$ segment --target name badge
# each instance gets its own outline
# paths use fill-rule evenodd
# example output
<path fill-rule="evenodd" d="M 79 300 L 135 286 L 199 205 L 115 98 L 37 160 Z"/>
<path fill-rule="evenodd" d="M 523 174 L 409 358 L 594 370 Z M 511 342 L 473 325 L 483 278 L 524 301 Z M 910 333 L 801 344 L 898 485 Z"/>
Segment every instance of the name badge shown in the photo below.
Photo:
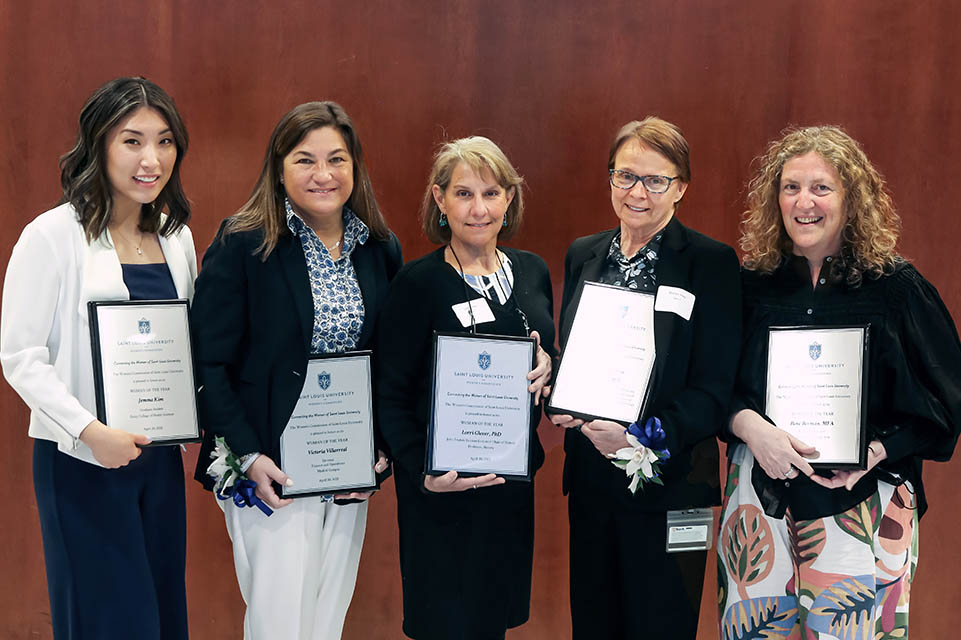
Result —
<path fill-rule="evenodd" d="M 655 303 L 655 311 L 659 311 L 672 312 L 681 317 L 689 321 L 695 301 L 695 295 L 681 288 L 663 285 L 658 286 Z"/>
<path fill-rule="evenodd" d="M 452 309 L 464 328 L 470 327 L 472 323 L 471 318 L 471 313 L 473 313 L 473 323 L 478 324 L 495 321 L 495 318 L 485 298 L 479 298 L 466 302 L 452 305 Z"/>
<path fill-rule="evenodd" d="M 713 509 L 708 508 L 667 511 L 667 531 L 666 552 L 673 553 L 687 551 L 698 551 L 711 549 L 713 541 L 714 517 Z"/>

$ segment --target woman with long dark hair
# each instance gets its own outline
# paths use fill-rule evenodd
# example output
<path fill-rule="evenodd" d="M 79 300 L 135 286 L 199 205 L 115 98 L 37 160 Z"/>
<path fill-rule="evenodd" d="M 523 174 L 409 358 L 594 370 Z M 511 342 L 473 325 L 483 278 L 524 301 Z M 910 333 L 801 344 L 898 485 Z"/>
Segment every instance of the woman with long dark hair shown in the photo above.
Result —
<path fill-rule="evenodd" d="M 97 419 L 87 302 L 102 300 L 191 298 L 197 269 L 191 232 L 185 225 L 191 211 L 180 185 L 179 169 L 187 148 L 187 132 L 172 100 L 160 87 L 142 78 L 116 78 L 95 91 L 81 110 L 77 143 L 61 160 L 62 204 L 38 216 L 25 228 L 12 253 L 5 277 L 0 332 L 0 359 L 6 379 L 31 409 L 29 433 L 34 439 L 34 480 L 42 532 L 55 638 L 98 638 L 179 639 L 188 637 L 184 577 L 186 533 L 182 458 L 178 447 L 141 448 L 150 438 L 126 431 L 123 423 L 105 425 Z"/>
<path fill-rule="evenodd" d="M 305 640 L 339 638 L 355 584 L 366 523 L 368 493 L 341 496 L 351 504 L 336 504 L 320 496 L 280 499 L 272 485 L 293 482 L 279 467 L 280 437 L 300 396 L 310 355 L 366 349 L 372 339 L 375 319 L 386 295 L 387 285 L 402 264 L 401 248 L 378 209 L 354 124 L 340 105 L 332 102 L 312 102 L 296 106 L 279 121 L 268 143 L 261 174 L 247 203 L 224 223 L 205 255 L 192 314 L 199 381 L 200 414 L 205 436 L 195 477 L 210 489 L 214 484 L 207 471 L 216 436 L 222 438 L 231 452 L 239 456 L 259 498 L 276 511 L 269 517 L 231 502 L 220 502 L 233 545 L 238 582 L 247 606 L 244 623 L 246 640 Z M 383 471 L 388 465 L 382 455 L 375 468 Z"/>

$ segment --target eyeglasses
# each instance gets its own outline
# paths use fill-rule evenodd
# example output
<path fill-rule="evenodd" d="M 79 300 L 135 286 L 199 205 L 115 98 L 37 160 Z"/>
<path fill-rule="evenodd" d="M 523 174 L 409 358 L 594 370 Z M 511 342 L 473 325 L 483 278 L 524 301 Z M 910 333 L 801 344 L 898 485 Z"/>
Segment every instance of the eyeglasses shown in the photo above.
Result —
<path fill-rule="evenodd" d="M 638 176 L 628 171 L 611 169 L 609 172 L 611 185 L 618 188 L 626 190 L 632 189 L 639 180 L 648 192 L 654 194 L 661 194 L 666 192 L 670 187 L 673 181 L 678 179 L 679 176 L 671 177 L 659 175 L 652 175 Z"/>

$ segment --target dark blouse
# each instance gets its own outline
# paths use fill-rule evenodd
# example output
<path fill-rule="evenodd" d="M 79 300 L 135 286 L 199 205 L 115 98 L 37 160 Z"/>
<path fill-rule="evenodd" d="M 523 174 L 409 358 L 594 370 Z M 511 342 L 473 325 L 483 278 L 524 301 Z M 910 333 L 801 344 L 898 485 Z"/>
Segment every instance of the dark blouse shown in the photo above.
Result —
<path fill-rule="evenodd" d="M 664 232 L 661 231 L 631 257 L 625 257 L 620 247 L 621 233 L 616 233 L 611 242 L 605 262 L 598 280 L 603 283 L 649 292 L 655 292 L 657 287 L 656 268 Z"/>
<path fill-rule="evenodd" d="M 806 258 L 793 256 L 772 274 L 743 270 L 744 329 L 741 359 L 731 414 L 746 407 L 763 415 L 769 326 L 870 324 L 867 399 L 868 440 L 881 440 L 889 456 L 852 489 L 825 489 L 802 475 L 794 480 L 770 479 L 756 462 L 751 480 L 768 515 L 781 517 L 787 507 L 797 519 L 811 519 L 840 513 L 872 495 L 878 478 L 897 484 L 909 479 L 917 492 L 919 513 L 926 509 L 922 484 L 922 459 L 945 461 L 951 456 L 961 428 L 961 346 L 953 321 L 935 289 L 911 264 L 901 263 L 893 273 L 879 278 L 864 276 L 860 285 L 854 288 L 832 274 L 833 258 L 827 258 L 814 288 Z"/>
<path fill-rule="evenodd" d="M 146 264 L 121 264 L 124 283 L 128 290 L 131 300 L 156 300 L 177 299 L 178 295 L 168 267 L 166 263 L 150 263 Z"/>

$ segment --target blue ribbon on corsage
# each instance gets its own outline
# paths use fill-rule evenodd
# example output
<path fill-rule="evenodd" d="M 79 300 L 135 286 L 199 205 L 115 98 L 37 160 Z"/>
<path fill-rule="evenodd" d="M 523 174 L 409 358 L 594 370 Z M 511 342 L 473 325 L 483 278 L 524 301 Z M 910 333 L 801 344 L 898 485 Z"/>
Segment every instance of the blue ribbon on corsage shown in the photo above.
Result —
<path fill-rule="evenodd" d="M 659 463 L 670 458 L 670 453 L 666 446 L 666 435 L 658 418 L 652 416 L 641 426 L 636 421 L 627 428 L 626 437 L 630 446 L 618 450 L 612 457 L 611 463 L 623 470 L 630 479 L 628 488 L 633 495 L 638 487 L 650 482 L 663 486 L 659 470 Z"/>
<path fill-rule="evenodd" d="M 247 507 L 257 507 L 267 516 L 271 516 L 274 511 L 255 495 L 256 483 L 248 479 L 240 479 L 225 491 L 219 489 L 216 494 L 219 500 L 223 500 L 232 499 L 235 505 L 240 508 Z"/>
<path fill-rule="evenodd" d="M 665 446 L 666 442 L 666 434 L 663 429 L 659 418 L 653 416 L 648 418 L 643 427 L 636 422 L 631 423 L 627 429 L 628 432 L 636 438 L 640 444 L 657 452 L 660 460 L 671 458 L 668 450 Z"/>

